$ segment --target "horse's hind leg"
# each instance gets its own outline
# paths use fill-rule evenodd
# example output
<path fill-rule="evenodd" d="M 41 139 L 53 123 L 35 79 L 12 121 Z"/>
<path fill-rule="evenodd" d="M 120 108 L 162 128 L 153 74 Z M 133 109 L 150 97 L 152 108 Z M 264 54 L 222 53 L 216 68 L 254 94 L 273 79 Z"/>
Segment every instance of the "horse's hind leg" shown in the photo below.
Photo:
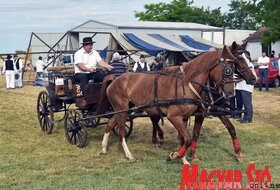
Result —
<path fill-rule="evenodd" d="M 108 122 L 106 126 L 105 131 L 103 138 L 102 145 L 102 149 L 100 153 L 100 155 L 104 155 L 107 154 L 107 149 L 108 141 L 111 130 L 115 127 L 117 123 L 116 122 L 116 115 L 114 115 Z"/>
<path fill-rule="evenodd" d="M 152 121 L 153 127 L 152 138 L 152 142 L 154 146 L 158 146 L 162 145 L 164 140 L 163 133 L 163 132 L 158 123 L 159 123 L 160 119 L 160 117 L 158 116 L 151 116 L 150 119 Z M 159 136 L 159 140 L 158 138 Z"/>
<path fill-rule="evenodd" d="M 243 155 L 241 152 L 240 144 L 237 138 L 235 127 L 234 127 L 228 118 L 229 117 L 224 116 L 220 116 L 219 118 L 225 126 L 230 134 L 232 139 L 233 144 L 235 152 L 235 154 L 237 161 L 242 162 L 244 160 Z"/>
<path fill-rule="evenodd" d="M 119 131 L 119 139 L 122 144 L 122 145 L 126 158 L 128 158 L 129 162 L 134 162 L 136 161 L 133 157 L 128 148 L 125 138 L 125 126 L 127 115 L 127 113 L 119 113 L 121 114 L 116 114 L 118 115 L 117 118 L 117 123 Z"/>

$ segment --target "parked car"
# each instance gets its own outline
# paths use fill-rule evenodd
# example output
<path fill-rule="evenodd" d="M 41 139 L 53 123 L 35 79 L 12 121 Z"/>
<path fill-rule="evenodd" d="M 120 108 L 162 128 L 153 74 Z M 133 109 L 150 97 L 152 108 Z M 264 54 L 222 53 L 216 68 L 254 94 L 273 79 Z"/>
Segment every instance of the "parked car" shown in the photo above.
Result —
<path fill-rule="evenodd" d="M 269 85 L 278 88 L 280 85 L 280 79 L 279 72 L 278 59 L 280 58 L 270 58 L 269 66 L 268 77 L 268 81 Z M 257 79 L 256 85 L 259 85 L 260 82 L 259 77 L 259 67 L 257 61 L 259 60 L 255 59 L 257 60 L 253 60 L 252 62 L 258 78 Z M 264 78 L 262 82 L 265 83 Z"/>

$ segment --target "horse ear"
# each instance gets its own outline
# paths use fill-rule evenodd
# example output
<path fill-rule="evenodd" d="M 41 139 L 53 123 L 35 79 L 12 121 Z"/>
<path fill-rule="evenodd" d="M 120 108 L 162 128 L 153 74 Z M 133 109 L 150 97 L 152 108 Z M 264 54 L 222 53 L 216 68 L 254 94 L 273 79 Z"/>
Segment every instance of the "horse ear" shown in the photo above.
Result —
<path fill-rule="evenodd" d="M 234 41 L 231 46 L 231 51 L 234 52 L 237 50 L 237 45 L 236 41 Z"/>
<path fill-rule="evenodd" d="M 222 52 L 223 56 L 224 54 L 224 52 L 225 54 L 228 50 L 226 45 L 224 45 Z"/>

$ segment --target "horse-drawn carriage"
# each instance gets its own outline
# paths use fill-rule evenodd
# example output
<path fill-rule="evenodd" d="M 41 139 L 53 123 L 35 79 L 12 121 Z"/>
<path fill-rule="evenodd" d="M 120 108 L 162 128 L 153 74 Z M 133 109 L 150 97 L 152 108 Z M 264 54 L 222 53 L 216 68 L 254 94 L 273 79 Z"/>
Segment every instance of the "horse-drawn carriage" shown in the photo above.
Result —
<path fill-rule="evenodd" d="M 196 145 L 202 123 L 205 116 L 210 115 L 221 116 L 220 119 L 227 128 L 232 137 L 234 149 L 238 160 L 242 160 L 240 145 L 237 139 L 234 127 L 230 122 L 228 118 L 222 116 L 230 114 L 229 110 L 225 108 L 224 103 L 221 107 L 214 105 L 225 95 L 227 98 L 234 95 L 234 72 L 239 74 L 249 84 L 254 84 L 256 79 L 245 53 L 234 48 L 225 47 L 221 50 L 205 53 L 193 60 L 179 67 L 165 68 L 164 72 L 146 73 L 130 73 L 122 75 L 116 79 L 112 79 L 110 84 L 104 82 L 101 89 L 101 84 L 90 83 L 87 87 L 86 92 L 82 97 L 86 99 L 87 106 L 83 105 L 80 100 L 80 89 L 73 77 L 73 72 L 68 69 L 62 69 L 59 71 L 50 70 L 49 78 L 49 82 L 46 86 L 47 92 L 43 91 L 39 94 L 38 99 L 37 111 L 41 129 L 50 134 L 54 125 L 53 113 L 65 111 L 64 120 L 65 135 L 70 144 L 74 144 L 79 147 L 83 147 L 86 143 L 87 137 L 87 127 L 95 127 L 102 124 L 107 124 L 103 138 L 101 154 L 107 154 L 107 150 L 108 138 L 111 130 L 118 135 L 123 147 L 126 156 L 130 161 L 134 161 L 126 143 L 125 138 L 131 134 L 133 126 L 133 119 L 137 117 L 144 117 L 157 116 L 157 118 L 162 118 L 166 116 L 178 131 L 180 138 L 180 150 L 169 155 L 171 160 L 184 157 L 187 148 L 191 146 L 191 152 L 195 152 Z M 195 120 L 194 130 L 197 130 L 192 140 L 185 128 L 186 121 L 190 115 L 201 116 Z M 106 110 L 95 112 L 98 105 L 103 106 L 104 100 L 109 102 L 110 106 L 105 106 Z M 55 86 L 57 80 L 62 80 L 64 94 L 59 92 L 59 84 Z M 211 97 L 217 91 L 220 98 Z M 70 105 L 76 103 L 75 109 L 70 109 Z M 109 122 L 100 122 L 104 119 L 109 119 Z M 119 134 L 114 130 L 117 126 Z M 144 109 L 148 114 L 142 114 Z M 209 96 L 201 96 L 207 94 L 208 92 Z"/>
<path fill-rule="evenodd" d="M 94 128 L 100 125 L 104 125 L 111 116 L 110 114 L 98 117 L 94 117 L 96 113 L 96 110 L 99 105 L 100 96 L 100 92 L 102 84 L 92 82 L 91 80 L 87 86 L 85 94 L 82 93 L 79 83 L 74 79 L 74 67 L 68 67 L 61 66 L 55 67 L 48 68 L 48 82 L 40 85 L 45 86 L 46 90 L 40 92 L 37 101 L 37 114 L 41 130 L 51 135 L 55 122 L 64 121 L 64 127 L 65 135 L 69 143 L 81 148 L 86 145 L 87 139 L 87 128 Z M 132 132 L 134 115 L 130 116 L 126 124 L 126 137 L 129 137 Z M 54 120 L 54 114 L 59 112 L 64 112 L 63 117 L 58 120 Z M 112 109 L 109 104 L 107 112 L 112 111 Z M 113 131 L 116 136 L 118 132 L 115 128 Z M 84 102 L 80 100 L 86 100 Z"/>

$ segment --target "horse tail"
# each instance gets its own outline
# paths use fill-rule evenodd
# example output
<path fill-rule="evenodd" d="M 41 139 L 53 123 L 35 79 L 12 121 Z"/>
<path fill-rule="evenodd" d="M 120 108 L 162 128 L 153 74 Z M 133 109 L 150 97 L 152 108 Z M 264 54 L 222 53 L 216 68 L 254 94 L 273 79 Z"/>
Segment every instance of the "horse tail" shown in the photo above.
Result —
<path fill-rule="evenodd" d="M 100 98 L 96 112 L 97 115 L 103 114 L 106 113 L 106 112 L 110 106 L 110 102 L 107 96 L 106 91 L 108 87 L 112 82 L 112 81 L 116 79 L 116 76 L 112 75 L 110 75 L 106 76 L 103 80 L 101 89 L 100 94 Z"/>

